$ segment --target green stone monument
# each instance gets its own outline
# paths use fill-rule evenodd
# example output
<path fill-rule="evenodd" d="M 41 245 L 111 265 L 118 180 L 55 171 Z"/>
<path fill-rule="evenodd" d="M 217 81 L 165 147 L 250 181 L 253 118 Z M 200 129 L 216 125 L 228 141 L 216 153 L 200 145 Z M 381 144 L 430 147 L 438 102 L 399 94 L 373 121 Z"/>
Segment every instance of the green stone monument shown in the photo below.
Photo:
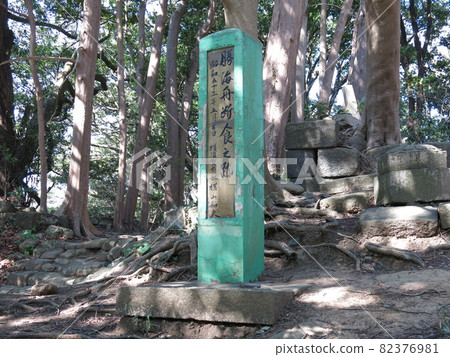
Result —
<path fill-rule="evenodd" d="M 199 281 L 226 283 L 247 282 L 256 280 L 264 268 L 264 180 L 263 137 L 262 45 L 241 30 L 229 29 L 205 37 L 200 42 L 199 135 L 199 167 L 198 276 Z"/>

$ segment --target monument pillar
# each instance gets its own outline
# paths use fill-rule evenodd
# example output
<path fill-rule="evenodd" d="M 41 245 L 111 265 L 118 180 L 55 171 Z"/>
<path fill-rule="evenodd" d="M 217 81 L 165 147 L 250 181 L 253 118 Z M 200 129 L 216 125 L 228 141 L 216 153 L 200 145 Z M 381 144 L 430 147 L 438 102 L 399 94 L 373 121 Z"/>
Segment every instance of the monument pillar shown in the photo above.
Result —
<path fill-rule="evenodd" d="M 261 44 L 239 29 L 229 29 L 209 35 L 200 41 L 199 106 L 199 196 L 198 209 L 199 213 L 198 228 L 198 280 L 205 282 L 233 283 L 255 281 L 264 270 L 264 166 L 263 149 L 264 145 L 263 122 L 262 49 Z"/>

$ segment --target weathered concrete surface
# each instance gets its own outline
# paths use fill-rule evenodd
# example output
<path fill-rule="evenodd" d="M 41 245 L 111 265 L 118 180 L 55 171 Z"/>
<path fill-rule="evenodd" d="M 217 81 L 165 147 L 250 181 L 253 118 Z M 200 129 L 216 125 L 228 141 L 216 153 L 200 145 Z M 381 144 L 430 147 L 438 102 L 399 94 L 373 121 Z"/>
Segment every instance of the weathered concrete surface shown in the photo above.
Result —
<path fill-rule="evenodd" d="M 440 220 L 440 224 L 443 229 L 449 229 L 450 227 L 450 202 L 446 202 L 444 203 L 440 203 L 438 207 L 439 218 Z"/>
<path fill-rule="evenodd" d="M 249 288 L 240 287 L 239 284 L 210 284 L 193 282 L 181 282 L 175 283 L 157 284 L 145 287 L 119 287 L 116 298 L 116 311 L 118 315 L 135 316 L 147 316 L 157 318 L 190 319 L 202 321 L 210 321 L 255 324 L 271 324 L 275 323 L 284 307 L 295 295 L 294 288 L 277 290 L 275 287 Z"/>
<path fill-rule="evenodd" d="M 285 146 L 287 150 L 298 149 L 311 149 L 318 148 L 337 147 L 339 140 L 339 125 L 333 120 L 319 120 L 315 121 L 309 121 L 301 123 L 291 123 L 286 126 L 286 135 Z"/>
<path fill-rule="evenodd" d="M 366 166 L 370 166 L 365 168 L 369 169 L 371 173 L 378 173 L 378 160 L 387 152 L 401 145 L 398 144 L 396 145 L 387 145 L 368 149 L 365 153 L 365 157 L 367 158 L 367 162 L 365 162 Z"/>
<path fill-rule="evenodd" d="M 364 191 L 360 192 L 356 192 L 345 194 L 339 194 L 320 200 L 320 209 L 327 209 L 327 208 L 343 213 L 356 213 L 363 210 L 368 209 L 373 201 L 373 191 Z"/>
<path fill-rule="evenodd" d="M 316 150 L 308 149 L 304 150 L 287 150 L 286 155 L 286 159 L 291 160 L 296 159 L 296 164 L 290 164 L 288 160 L 287 169 L 287 178 L 310 177 L 310 166 L 316 165 L 316 157 L 317 155 Z"/>
<path fill-rule="evenodd" d="M 403 206 L 401 207 L 380 207 L 370 208 L 363 212 L 359 218 L 362 231 L 364 235 L 368 237 L 375 236 L 395 236 L 400 238 L 409 236 L 426 237 L 432 236 L 437 233 L 438 223 L 438 216 L 436 208 L 428 207 L 425 208 L 417 206 Z"/>
<path fill-rule="evenodd" d="M 371 190 L 374 186 L 374 182 L 375 174 L 371 174 L 369 175 L 363 175 L 343 178 L 335 179 L 323 180 L 320 184 L 320 190 L 322 193 L 326 193 L 330 194 L 360 191 Z"/>
<path fill-rule="evenodd" d="M 290 193 L 294 195 L 300 195 L 304 193 L 305 191 L 304 187 L 298 184 L 296 184 L 292 182 L 282 181 L 278 181 L 279 186 Z"/>
<path fill-rule="evenodd" d="M 431 143 L 426 143 L 427 145 L 431 145 L 436 147 L 447 152 L 447 167 L 450 168 L 450 142 L 429 142 Z"/>
<path fill-rule="evenodd" d="M 383 154 L 378 161 L 378 174 L 380 175 L 394 171 L 398 171 L 411 169 L 432 168 L 447 168 L 447 155 L 446 151 L 441 150 L 431 145 L 423 145 L 401 145 L 390 150 Z"/>
<path fill-rule="evenodd" d="M 378 176 L 374 182 L 374 194 L 376 204 L 380 204 L 384 205 L 391 204 L 402 204 L 416 202 L 422 202 L 445 201 L 450 200 L 450 169 L 446 168 L 420 168 L 418 169 L 413 169 L 387 172 Z"/>
<path fill-rule="evenodd" d="M 319 149 L 318 152 L 317 166 L 319 175 L 324 178 L 347 177 L 356 175 L 360 170 L 360 154 L 358 150 L 352 148 L 348 148 L 336 147 L 338 148 L 324 149 Z"/>

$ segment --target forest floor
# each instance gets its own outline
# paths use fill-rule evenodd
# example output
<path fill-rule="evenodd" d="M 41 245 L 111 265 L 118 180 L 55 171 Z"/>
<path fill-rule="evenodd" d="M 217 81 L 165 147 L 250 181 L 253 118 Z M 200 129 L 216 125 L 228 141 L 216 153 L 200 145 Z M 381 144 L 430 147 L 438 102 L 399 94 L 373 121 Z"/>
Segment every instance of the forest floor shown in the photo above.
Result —
<path fill-rule="evenodd" d="M 429 248 L 450 242 L 449 232 L 440 232 L 437 236 L 426 238 L 409 237 L 401 239 L 402 246 L 418 253 L 425 263 L 424 267 L 412 262 L 367 251 L 364 246 L 367 241 L 359 232 L 358 218 L 355 214 L 338 220 L 334 230 L 344 235 L 320 233 L 316 232 L 291 234 L 284 231 L 266 232 L 266 239 L 284 242 L 297 252 L 297 259 L 289 259 L 285 256 L 265 257 L 265 270 L 260 280 L 268 282 L 286 282 L 300 284 L 313 284 L 310 288 L 297 297 L 286 307 L 277 323 L 272 326 L 138 318 L 125 318 L 115 315 L 115 296 L 117 288 L 122 285 L 142 285 L 151 283 L 143 276 L 116 280 L 96 291 L 94 283 L 82 284 L 60 288 L 58 295 L 30 296 L 30 288 L 20 288 L 17 293 L 0 295 L 0 338 L 269 338 L 285 330 L 296 329 L 296 338 L 450 338 L 450 255 L 448 250 L 436 250 Z M 15 268 L 6 257 L 17 249 L 14 243 L 14 232 L 4 233 L 0 240 L 0 286 L 5 284 L 5 276 Z M 289 224 L 302 225 L 324 225 L 325 218 L 302 217 L 293 215 L 288 217 Z M 316 246 L 322 243 L 335 243 L 354 253 L 360 260 L 360 271 L 356 267 L 355 260 L 330 245 Z M 189 252 L 182 252 L 176 261 L 171 263 L 170 268 L 189 264 Z M 398 238 L 393 237 L 375 238 L 370 241 L 387 245 Z M 195 280 L 197 276 L 193 273 L 181 275 L 180 280 Z M 105 232 L 106 236 L 119 236 L 114 232 Z M 274 219 L 286 222 L 286 216 Z"/>

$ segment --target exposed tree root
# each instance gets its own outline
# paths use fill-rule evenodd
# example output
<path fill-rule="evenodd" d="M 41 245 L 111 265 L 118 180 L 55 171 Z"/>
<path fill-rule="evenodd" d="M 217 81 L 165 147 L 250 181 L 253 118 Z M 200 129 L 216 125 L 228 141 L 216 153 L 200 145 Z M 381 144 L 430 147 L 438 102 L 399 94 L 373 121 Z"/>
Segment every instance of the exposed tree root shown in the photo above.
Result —
<path fill-rule="evenodd" d="M 358 257 L 353 253 L 349 250 L 337 244 L 333 243 L 321 243 L 321 244 L 305 246 L 302 247 L 305 248 L 313 248 L 326 246 L 327 247 L 333 247 L 355 260 L 356 264 L 356 270 L 359 271 L 361 270 L 361 261 L 359 257 Z"/>
<path fill-rule="evenodd" d="M 297 254 L 293 249 L 289 247 L 286 243 L 272 240 L 265 240 L 264 244 L 266 248 L 270 248 L 275 249 L 281 252 L 285 255 L 286 255 L 288 259 L 297 259 Z"/>
<path fill-rule="evenodd" d="M 423 260 L 417 253 L 406 250 L 396 248 L 380 246 L 372 243 L 367 243 L 365 246 L 368 250 L 376 253 L 381 254 L 393 256 L 407 261 L 411 261 L 423 267 L 426 265 Z"/>
<path fill-rule="evenodd" d="M 291 224 L 284 222 L 269 222 L 265 224 L 265 232 L 282 230 L 289 231 L 293 231 L 299 233 L 320 233 L 324 235 L 330 234 L 339 236 L 344 238 L 353 239 L 353 237 L 342 234 L 329 229 L 316 226 L 299 226 Z"/>
<path fill-rule="evenodd" d="M 325 209 L 321 209 L 301 207 L 296 207 L 292 208 L 278 209 L 264 213 L 271 217 L 288 214 L 293 215 L 300 215 L 316 217 L 326 216 L 340 219 L 345 217 L 340 213 L 329 208 Z"/>
<path fill-rule="evenodd" d="M 450 249 L 450 244 L 446 243 L 448 244 L 442 244 L 435 246 L 430 247 L 425 250 L 425 253 L 427 253 L 431 251 L 442 250 Z"/>
<path fill-rule="evenodd" d="M 197 264 L 192 264 L 190 265 L 184 266 L 173 270 L 173 271 L 169 273 L 165 279 L 165 281 L 169 281 L 176 276 L 189 271 L 196 270 L 197 268 Z"/>

